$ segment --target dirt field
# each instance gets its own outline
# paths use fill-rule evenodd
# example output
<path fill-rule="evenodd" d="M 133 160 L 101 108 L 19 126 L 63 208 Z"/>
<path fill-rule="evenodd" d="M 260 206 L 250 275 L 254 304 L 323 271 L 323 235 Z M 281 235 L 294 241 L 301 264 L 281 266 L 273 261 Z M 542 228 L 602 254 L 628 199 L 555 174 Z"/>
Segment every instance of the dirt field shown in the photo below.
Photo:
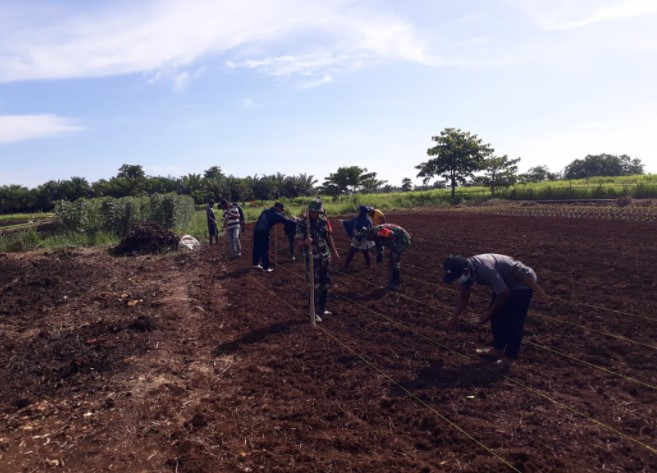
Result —
<path fill-rule="evenodd" d="M 340 273 L 336 263 L 329 307 L 334 312 L 314 329 L 307 319 L 307 294 L 301 262 L 290 260 L 281 228 L 277 233 L 277 267 L 268 274 L 251 269 L 249 231 L 242 259 L 224 259 L 220 246 L 204 247 L 201 252 L 160 256 L 114 257 L 105 250 L 76 250 L 0 255 L 0 472 L 398 472 L 655 472 L 657 464 L 657 224 L 573 219 L 489 216 L 464 213 L 398 213 L 387 217 L 412 233 L 412 244 L 402 263 L 402 289 L 393 293 L 383 290 L 387 268 L 368 271 L 357 254 L 347 275 Z M 442 258 L 453 252 L 471 255 L 486 252 L 510 254 L 533 267 L 553 300 L 549 304 L 533 300 L 520 360 L 507 375 L 476 359 L 474 349 L 490 341 L 489 328 L 464 319 L 452 333 L 443 328 L 456 289 L 440 284 Z M 489 291 L 476 286 L 471 315 L 485 307 Z M 339 249 L 346 255 L 348 241 L 337 219 L 333 221 Z"/>

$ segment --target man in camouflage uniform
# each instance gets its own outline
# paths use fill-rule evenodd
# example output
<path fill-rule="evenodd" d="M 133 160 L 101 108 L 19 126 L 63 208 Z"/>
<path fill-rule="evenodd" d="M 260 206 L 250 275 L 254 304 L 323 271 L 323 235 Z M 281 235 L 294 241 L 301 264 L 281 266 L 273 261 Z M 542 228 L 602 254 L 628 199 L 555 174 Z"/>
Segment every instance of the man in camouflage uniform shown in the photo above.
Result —
<path fill-rule="evenodd" d="M 312 248 L 314 275 L 314 298 L 316 321 L 321 322 L 321 316 L 332 314 L 325 308 L 328 295 L 328 286 L 332 283 L 329 272 L 330 258 L 330 249 L 338 260 L 339 255 L 335 247 L 332 235 L 332 228 L 326 216 L 321 200 L 317 199 L 309 204 L 307 217 L 298 218 L 295 238 L 298 247 L 304 247 L 304 257 L 307 269 L 309 268 L 309 261 L 308 248 Z"/>
<path fill-rule="evenodd" d="M 410 236 L 408 232 L 400 226 L 393 224 L 383 224 L 372 227 L 367 234 L 366 239 L 375 242 L 377 248 L 384 246 L 390 248 L 389 257 L 389 278 L 386 288 L 393 290 L 398 289 L 401 284 L 401 278 L 400 267 L 402 254 L 410 245 Z"/>

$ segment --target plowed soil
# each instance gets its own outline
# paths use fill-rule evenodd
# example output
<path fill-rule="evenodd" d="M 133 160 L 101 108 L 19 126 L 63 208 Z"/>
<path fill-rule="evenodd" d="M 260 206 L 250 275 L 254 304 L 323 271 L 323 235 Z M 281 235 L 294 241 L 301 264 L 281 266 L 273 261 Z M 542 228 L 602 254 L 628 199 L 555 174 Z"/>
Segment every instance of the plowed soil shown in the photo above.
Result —
<path fill-rule="evenodd" d="M 649 223 L 475 215 L 464 213 L 393 213 L 386 216 L 412 233 L 412 243 L 402 262 L 402 288 L 393 292 L 381 289 L 386 280 L 385 264 L 371 271 L 357 254 L 347 274 L 334 264 L 328 316 L 314 328 L 308 320 L 308 292 L 301 260 L 289 258 L 282 229 L 275 230 L 276 266 L 271 274 L 250 268 L 250 231 L 244 238 L 244 257 L 225 258 L 221 244 L 193 252 L 137 256 L 112 256 L 107 248 L 0 255 L 0 472 L 138 472 L 657 472 L 657 224 Z M 470 319 L 486 307 L 488 290 L 475 286 L 471 308 L 454 331 L 444 329 L 456 291 L 441 284 L 441 261 L 452 252 L 470 255 L 486 252 L 510 254 L 534 268 L 551 302 L 533 300 L 520 359 L 508 374 L 476 358 L 474 349 L 490 342 L 489 328 Z M 339 250 L 346 254 L 349 242 L 337 218 L 332 220 Z"/>

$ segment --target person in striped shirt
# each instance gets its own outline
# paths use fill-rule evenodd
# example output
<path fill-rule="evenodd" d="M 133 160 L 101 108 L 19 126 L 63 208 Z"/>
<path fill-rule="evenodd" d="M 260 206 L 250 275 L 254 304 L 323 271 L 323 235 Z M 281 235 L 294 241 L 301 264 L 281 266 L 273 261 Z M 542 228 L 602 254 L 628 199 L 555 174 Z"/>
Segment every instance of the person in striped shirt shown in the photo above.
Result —
<path fill-rule="evenodd" d="M 223 230 L 228 241 L 232 256 L 237 257 L 241 256 L 241 245 L 239 237 L 240 233 L 241 221 L 239 210 L 235 207 L 230 206 L 227 200 L 224 199 L 219 203 L 223 211 Z"/>

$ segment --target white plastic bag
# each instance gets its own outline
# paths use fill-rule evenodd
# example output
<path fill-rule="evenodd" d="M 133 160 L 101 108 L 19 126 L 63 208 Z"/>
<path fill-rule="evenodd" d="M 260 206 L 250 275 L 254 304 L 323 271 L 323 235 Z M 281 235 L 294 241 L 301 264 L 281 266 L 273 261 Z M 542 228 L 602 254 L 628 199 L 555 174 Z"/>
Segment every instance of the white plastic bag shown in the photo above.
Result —
<path fill-rule="evenodd" d="M 196 250 L 196 249 L 200 248 L 201 244 L 196 238 L 190 235 L 183 235 L 180 240 L 179 244 L 179 248 L 182 249 Z"/>

